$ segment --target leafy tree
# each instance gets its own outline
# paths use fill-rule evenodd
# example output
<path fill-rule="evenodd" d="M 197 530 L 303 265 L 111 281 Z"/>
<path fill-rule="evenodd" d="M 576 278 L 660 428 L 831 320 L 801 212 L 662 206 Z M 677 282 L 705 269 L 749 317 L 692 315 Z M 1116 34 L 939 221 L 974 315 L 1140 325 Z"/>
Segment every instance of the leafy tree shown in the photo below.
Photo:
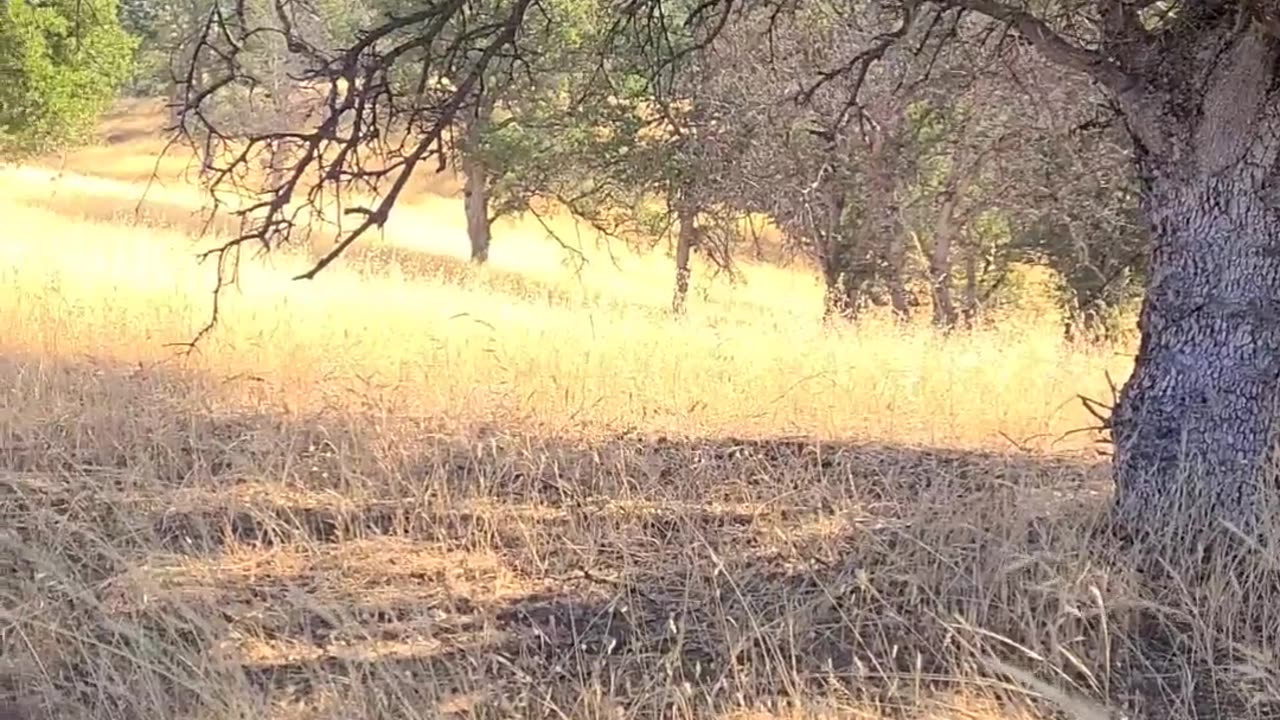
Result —
<path fill-rule="evenodd" d="M 965 236 L 981 213 L 993 213 L 1004 219 L 1009 229 L 1007 241 L 993 249 L 998 281 L 1014 262 L 1048 265 L 1062 280 L 1060 298 L 1068 335 L 1110 336 L 1120 331 L 1112 325 L 1117 307 L 1126 305 L 1138 293 L 1149 237 L 1141 227 L 1127 153 L 1114 127 L 1098 127 L 1088 100 L 1094 93 L 1085 85 L 1022 48 L 1008 48 L 999 54 L 1003 66 L 1017 68 L 1017 83 L 1005 71 L 970 76 L 963 91 L 947 90 L 939 100 L 920 107 L 918 121 L 926 124 L 910 151 L 920 155 L 920 173 L 907 207 L 914 234 L 926 261 L 937 326 L 952 327 L 958 314 L 952 297 L 954 251 L 969 254 Z M 1029 86 L 1056 88 L 1052 96 L 1030 94 L 1022 88 Z"/>
<path fill-rule="evenodd" d="M 1127 171 L 1128 157 L 1116 127 L 1086 129 L 1031 150 L 1037 177 L 1028 178 L 1029 201 L 1035 210 L 1025 207 L 1014 213 L 1017 255 L 1049 265 L 1061 278 L 1060 297 L 1066 323 L 1064 330 L 1068 337 L 1107 340 L 1123 335 L 1119 312 L 1141 298 L 1151 240 L 1138 208 L 1136 183 Z"/>
<path fill-rule="evenodd" d="M 0 152 L 10 155 L 41 151 L 61 143 L 78 140 L 91 130 L 98 115 L 107 107 L 128 75 L 134 40 L 122 29 L 114 0 L 55 0 L 48 2 L 9 0 L 0 11 Z"/>
<path fill-rule="evenodd" d="M 486 262 L 491 244 L 491 224 L 499 218 L 530 209 L 531 200 L 553 193 L 557 182 L 581 177 L 581 168 L 568 165 L 569 158 L 582 156 L 573 149 L 591 134 L 575 123 L 581 118 L 579 90 L 595 68 L 590 51 L 603 24 L 591 4 L 577 0 L 558 0 L 543 5 L 543 22 L 525 26 L 522 32 L 525 51 L 520 58 L 501 58 L 486 71 L 473 100 L 456 125 L 455 137 L 449 145 L 451 163 L 462 170 L 464 202 L 472 261 Z"/>
<path fill-rule="evenodd" d="M 692 54 L 673 67 L 664 68 L 630 37 L 612 38 L 612 53 L 603 58 L 596 54 L 610 25 L 598 5 L 563 0 L 542 10 L 568 15 L 555 23 L 556 34 L 537 43 L 556 50 L 527 50 L 530 81 L 521 79 L 505 88 L 506 99 L 498 104 L 506 115 L 479 143 L 485 148 L 484 167 L 502 178 L 491 190 L 502 208 L 529 209 L 532 198 L 551 199 L 607 236 L 635 245 L 674 233 L 676 268 L 672 307 L 677 314 L 683 313 L 689 286 L 691 254 L 700 250 L 720 268 L 731 270 L 728 246 L 732 241 L 725 215 L 705 188 L 720 164 L 724 140 L 712 111 L 700 99 L 707 68 Z M 677 53 L 692 40 L 675 36 L 666 52 Z"/>
<path fill-rule="evenodd" d="M 893 71 L 867 75 L 860 104 L 852 105 L 845 89 L 813 69 L 836 65 L 866 43 L 871 35 L 840 10 L 813 2 L 783 20 L 771 13 L 725 30 L 708 54 L 722 67 L 711 104 L 728 109 L 728 123 L 749 134 L 730 166 L 725 199 L 772 216 L 786 232 L 791 246 L 816 262 L 827 286 L 826 317 L 855 318 L 866 303 L 886 303 L 904 320 L 919 302 L 919 286 L 927 288 L 939 326 L 953 327 L 960 315 L 952 294 L 954 260 L 965 241 L 965 230 L 984 210 L 1006 206 L 1018 174 L 994 160 L 1036 128 L 1025 120 L 1030 103 L 988 68 L 963 57 L 920 60 L 909 52 L 883 58 Z M 1000 54 L 1002 61 L 1020 64 L 1026 60 L 1008 49 Z M 769 44 L 758 42 L 768 32 Z"/>
<path fill-rule="evenodd" d="M 1275 349 L 1280 343 L 1280 315 L 1273 310 L 1280 293 L 1280 216 L 1269 186 L 1280 164 L 1280 21 L 1272 5 L 1246 0 L 1192 0 L 1149 2 L 1098 0 L 1061 7 L 1042 15 L 1014 3 L 991 0 L 949 0 L 930 4 L 905 3 L 899 22 L 911 28 L 931 13 L 965 13 L 1011 25 L 1050 61 L 1092 77 L 1115 103 L 1133 147 L 1141 208 L 1154 236 L 1151 272 L 1140 320 L 1141 343 L 1134 370 L 1121 392 L 1110 421 L 1114 442 L 1118 517 L 1132 528 L 1152 531 L 1217 529 L 1222 520 L 1248 532 L 1256 530 L 1264 502 L 1276 483 L 1264 472 L 1277 432 L 1275 405 L 1280 398 L 1280 370 Z"/>
<path fill-rule="evenodd" d="M 169 54 L 165 46 L 173 29 L 172 9 L 177 0 L 119 0 L 119 14 L 122 28 L 136 39 L 131 75 L 124 89 L 126 93 L 136 96 L 151 96 L 164 94 L 171 83 L 168 65 Z"/>
<path fill-rule="evenodd" d="M 715 69 L 707 101 L 722 114 L 721 126 L 736 128 L 737 140 L 721 150 L 730 159 L 717 183 L 724 201 L 771 217 L 786 234 L 789 249 L 814 260 L 825 282 L 824 316 L 854 318 L 867 298 L 878 296 L 876 285 L 891 275 L 886 244 L 879 242 L 881 230 L 902 239 L 891 227 L 873 227 L 874 219 L 897 219 L 876 211 L 897 191 L 893 184 L 899 176 L 897 145 L 902 136 L 900 125 L 871 124 L 835 127 L 825 120 L 839 114 L 844 97 L 831 84 L 814 84 L 811 67 L 834 60 L 840 49 L 856 43 L 861 35 L 824 4 L 803 7 L 788 18 L 752 17 L 725 29 L 706 54 Z M 900 311 L 906 315 L 905 285 L 896 285 Z M 871 197 L 872 175 L 881 180 L 879 198 Z M 768 32 L 769 44 L 758 42 Z M 805 103 L 794 101 L 803 93 Z"/>
<path fill-rule="evenodd" d="M 1134 530 L 1201 530 L 1201 519 L 1228 521 L 1241 528 L 1255 528 L 1262 502 L 1276 484 L 1263 473 L 1277 431 L 1273 404 L 1280 399 L 1280 373 L 1272 351 L 1280 341 L 1280 316 L 1271 309 L 1280 293 L 1280 254 L 1273 246 L 1280 233 L 1280 216 L 1268 187 L 1280 164 L 1280 93 L 1275 60 L 1280 56 L 1280 21 L 1259 3 L 1225 0 L 1141 3 L 1107 0 L 1079 3 L 1041 15 L 1019 3 L 982 0 L 941 0 L 878 6 L 872 17 L 850 23 L 864 36 L 835 62 L 811 64 L 817 76 L 847 79 L 847 100 L 855 119 L 870 116 L 883 129 L 883 88 L 894 88 L 890 101 L 900 102 L 915 85 L 911 68 L 999 52 L 1008 36 L 999 27 L 1010 27 L 1062 73 L 1057 81 L 1039 87 L 1050 98 L 1073 83 L 1069 74 L 1090 78 L 1118 111 L 1132 147 L 1138 202 L 1154 240 L 1140 329 L 1142 338 L 1136 365 L 1108 421 L 1116 445 L 1117 517 Z M 1063 93 L 1055 101 L 1093 104 L 1089 94 Z M 1114 202 L 1096 197 L 1081 204 L 1087 213 Z M 874 205 L 883 193 L 873 181 L 862 197 Z M 1111 148 L 1113 157 L 1128 160 L 1124 148 Z M 885 73 L 897 77 L 886 85 L 875 81 Z M 1128 262 L 1107 261 L 1124 270 Z M 1080 277 L 1066 274 L 1081 289 Z"/>

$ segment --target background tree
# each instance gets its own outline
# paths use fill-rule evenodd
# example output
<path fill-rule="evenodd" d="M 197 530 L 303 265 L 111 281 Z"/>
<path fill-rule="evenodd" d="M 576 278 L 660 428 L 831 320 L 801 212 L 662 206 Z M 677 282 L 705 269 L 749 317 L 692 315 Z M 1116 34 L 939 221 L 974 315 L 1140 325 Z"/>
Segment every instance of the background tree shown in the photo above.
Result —
<path fill-rule="evenodd" d="M 1140 300 L 1152 240 L 1139 211 L 1136 183 L 1127 171 L 1130 160 L 1120 129 L 1112 127 L 1085 128 L 1034 147 L 1040 178 L 1031 178 L 1037 212 L 1023 211 L 1015 215 L 1018 249 L 1031 259 L 1049 265 L 1061 278 L 1060 294 L 1067 337 L 1107 340 L 1124 334 L 1118 311 Z"/>
<path fill-rule="evenodd" d="M 951 0 L 903 7 L 901 23 L 914 26 L 928 12 L 973 13 L 976 26 L 996 21 L 1012 26 L 1050 61 L 1092 77 L 1116 103 L 1133 147 L 1142 210 L 1155 235 L 1151 271 L 1140 322 L 1141 342 L 1134 371 L 1121 393 L 1111 421 L 1114 439 L 1118 515 L 1132 528 L 1164 532 L 1171 528 L 1191 533 L 1227 521 L 1238 527 L 1256 528 L 1261 504 L 1274 481 L 1261 474 L 1275 441 L 1275 403 L 1280 393 L 1280 372 L 1273 349 L 1280 340 L 1280 317 L 1269 309 L 1280 294 L 1280 258 L 1274 250 L 1280 218 L 1267 186 L 1280 158 L 1280 102 L 1275 61 L 1280 52 L 1280 27 L 1270 5 L 1243 0 L 1194 0 L 1134 3 L 1112 0 L 1079 3 L 1072 11 L 1042 17 L 1013 4 L 986 0 Z"/>
<path fill-rule="evenodd" d="M 9 0 L 0 11 L 0 153 L 9 156 L 45 150 L 59 144 L 84 138 L 99 114 L 104 111 L 128 76 L 134 41 L 122 28 L 114 0 L 57 0 L 39 3 L 28 0 Z"/>
<path fill-rule="evenodd" d="M 543 11 L 568 14 L 555 22 L 556 35 L 527 45 L 519 77 L 506 83 L 488 131 L 477 142 L 485 172 L 500 178 L 488 189 L 493 201 L 506 212 L 544 207 L 547 200 L 593 226 L 607 239 L 649 247 L 657 238 L 674 234 L 675 278 L 672 309 L 682 314 L 689 286 L 691 255 L 699 249 L 719 268 L 731 269 L 729 246 L 736 236 L 706 190 L 724 146 L 717 124 L 698 96 L 704 73 L 693 59 L 660 73 L 640 45 L 615 38 L 613 54 L 602 59 L 597 52 L 608 29 L 608 18 L 590 3 L 564 1 Z"/>
<path fill-rule="evenodd" d="M 707 52 L 717 67 L 713 102 L 726 117 L 725 124 L 736 127 L 748 140 L 737 144 L 731 171 L 720 183 L 723 197 L 743 210 L 770 215 L 783 231 L 790 248 L 815 262 L 825 282 L 824 316 L 855 318 L 866 297 L 876 292 L 872 284 L 885 278 L 885 246 L 869 235 L 875 231 L 866 219 L 876 202 L 868 191 L 872 174 L 879 172 L 882 196 L 897 191 L 893 184 L 900 175 L 894 165 L 902 157 L 893 149 L 900 127 L 842 124 L 833 128 L 830 121 L 842 112 L 844 96 L 829 83 L 814 87 L 812 68 L 832 63 L 839 51 L 863 40 L 865 35 L 830 8 L 807 5 L 785 20 L 764 13 L 727 28 Z M 898 294 L 899 312 L 907 313 L 904 292 Z M 806 95 L 804 103 L 795 102 L 800 94 Z M 890 226 L 896 218 L 887 210 Z M 769 44 L 759 42 L 768 33 Z"/>
<path fill-rule="evenodd" d="M 574 141 L 565 135 L 580 130 L 564 120 L 574 113 L 575 93 L 595 67 L 591 50 L 604 24 L 590 3 L 579 0 L 557 0 L 542 5 L 543 21 L 525 28 L 522 34 L 522 55 L 499 58 L 488 68 L 471 101 L 456 124 L 448 147 L 450 164 L 462 171 L 464 203 L 472 261 L 486 262 L 492 240 L 492 225 L 498 218 L 529 210 L 531 202 L 548 195 L 552 176 L 579 172 L 565 168 Z"/>
<path fill-rule="evenodd" d="M 869 42 L 874 34 L 835 9 L 814 3 L 782 21 L 770 12 L 725 30 L 709 53 L 722 68 L 716 103 L 729 109 L 730 124 L 754 134 L 733 163 L 728 183 L 720 178 L 727 200 L 773 217 L 785 231 L 790 245 L 816 263 L 827 285 L 826 316 L 854 318 L 867 302 L 885 303 L 904 320 L 924 295 L 932 300 L 936 323 L 952 328 L 960 316 L 952 295 L 955 276 L 952 265 L 959 250 L 976 252 L 982 243 L 966 242 L 983 212 L 1013 210 L 1012 196 L 1031 166 L 1025 159 L 1008 159 L 1011 150 L 1046 132 L 1037 119 L 1037 102 L 1005 78 L 1005 65 L 1041 61 L 1012 46 L 977 58 L 917 52 L 886 54 L 878 71 L 864 75 L 861 100 L 855 104 L 835 72 L 824 75 L 814 68 L 834 68 Z M 1007 246 L 998 258 L 1003 272 L 1016 254 Z M 973 305 L 987 281 L 979 281 L 975 269 Z M 875 22 L 875 13 L 868 12 L 861 22 Z"/>

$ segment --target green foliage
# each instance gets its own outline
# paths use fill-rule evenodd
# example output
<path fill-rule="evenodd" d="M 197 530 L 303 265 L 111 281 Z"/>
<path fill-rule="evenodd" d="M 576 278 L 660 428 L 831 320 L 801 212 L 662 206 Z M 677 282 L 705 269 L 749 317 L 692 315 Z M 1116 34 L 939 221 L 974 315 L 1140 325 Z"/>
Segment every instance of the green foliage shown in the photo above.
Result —
<path fill-rule="evenodd" d="M 135 41 L 121 26 L 115 0 L 55 0 L 36 3 L 29 0 L 8 0 L 0 16 L 0 151 L 8 156 L 45 150 L 62 143 L 81 139 L 91 128 L 97 116 L 108 107 L 122 83 L 128 78 Z"/>
<path fill-rule="evenodd" d="M 547 18 L 522 38 L 532 80 L 506 87 L 479 150 L 495 179 L 490 191 L 495 215 L 527 209 L 531 197 L 554 198 L 569 206 L 570 210 L 612 236 L 641 244 L 653 243 L 672 227 L 672 202 L 706 174 L 694 141 L 706 124 L 696 97 L 698 79 L 697 55 L 684 53 L 695 40 L 684 28 L 672 27 L 660 33 L 610 32 L 617 17 L 599 0 L 558 0 L 542 5 Z M 672 1 L 669 16 L 678 18 L 692 6 Z M 609 52 L 602 55 L 598 50 L 607 44 Z"/>
<path fill-rule="evenodd" d="M 644 117 L 642 109 L 653 97 L 627 55 L 611 55 L 603 63 L 595 51 L 602 41 L 611 17 L 592 0 L 557 0 L 543 6 L 548 16 L 521 39 L 531 68 L 495 99 L 496 108 L 476 151 L 495 179 L 490 190 L 494 215 L 523 211 L 534 197 L 554 198 L 570 204 L 572 210 L 604 226 L 625 215 L 631 226 L 641 221 L 634 213 L 617 214 L 616 210 L 637 208 L 652 189 L 651 175 L 667 167 L 657 154 L 662 142 L 644 142 L 641 137 L 653 121 Z"/>
<path fill-rule="evenodd" d="M 1017 248 L 1028 260 L 1049 266 L 1059 277 L 1058 292 L 1068 334 L 1110 338 L 1122 333 L 1126 312 L 1141 298 L 1146 280 L 1151 238 L 1140 216 L 1137 182 L 1123 170 L 1124 155 L 1103 134 L 1055 143 L 1042 158 L 1046 180 L 1056 198 L 1019 219 Z"/>
<path fill-rule="evenodd" d="M 178 49 L 189 37 L 208 9 L 208 3 L 200 0 L 120 0 L 121 26 L 138 40 L 136 48 L 131 76 L 125 89 L 127 93 L 138 96 L 166 95 L 172 83 L 171 62 Z"/>

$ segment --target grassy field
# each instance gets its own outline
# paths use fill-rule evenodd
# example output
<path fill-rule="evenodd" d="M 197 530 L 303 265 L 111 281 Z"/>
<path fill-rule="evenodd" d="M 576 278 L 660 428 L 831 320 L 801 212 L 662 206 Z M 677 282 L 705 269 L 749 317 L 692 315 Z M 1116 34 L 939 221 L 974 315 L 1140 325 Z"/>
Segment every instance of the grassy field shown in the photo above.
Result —
<path fill-rule="evenodd" d="M 1096 456 L 1076 394 L 1108 399 L 1107 371 L 1122 379 L 1129 361 L 1122 349 L 1066 346 L 1051 318 L 1011 319 L 999 329 L 951 337 L 874 321 L 836 333 L 818 327 L 818 283 L 801 270 L 747 264 L 739 284 L 700 277 L 688 319 L 669 319 L 670 260 L 661 254 L 604 253 L 585 243 L 587 266 L 575 271 L 536 227 L 512 223 L 498 228 L 492 268 L 467 267 L 460 203 L 421 188 L 379 243 L 306 284 L 286 279 L 307 261 L 305 248 L 246 268 L 215 333 L 190 356 L 169 345 L 189 339 L 209 313 L 210 269 L 194 263 L 200 198 L 170 165 L 140 215 L 133 213 L 161 146 L 136 106 L 109 119 L 104 145 L 75 152 L 51 168 L 0 169 L 0 201 L 7 223 L 0 264 L 0 699 L 19 703 L 32 718 L 798 718 L 1105 718 L 1099 703 L 1134 718 L 1277 717 L 1280 613 L 1273 570 L 1146 574 L 1094 530 L 1109 493 L 1106 459 Z"/>

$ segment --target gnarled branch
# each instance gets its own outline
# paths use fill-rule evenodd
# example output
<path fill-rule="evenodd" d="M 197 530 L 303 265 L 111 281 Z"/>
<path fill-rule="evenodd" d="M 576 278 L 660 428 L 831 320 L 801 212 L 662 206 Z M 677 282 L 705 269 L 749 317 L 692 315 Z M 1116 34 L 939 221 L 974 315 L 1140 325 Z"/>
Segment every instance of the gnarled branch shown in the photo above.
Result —
<path fill-rule="evenodd" d="M 1074 44 L 1055 31 L 1043 20 L 1030 13 L 996 0 L 933 0 L 943 5 L 966 9 L 1009 24 L 1013 27 L 1050 61 L 1086 73 L 1116 93 L 1124 93 L 1137 85 L 1138 78 L 1125 70 L 1113 59 L 1098 51 Z"/>

